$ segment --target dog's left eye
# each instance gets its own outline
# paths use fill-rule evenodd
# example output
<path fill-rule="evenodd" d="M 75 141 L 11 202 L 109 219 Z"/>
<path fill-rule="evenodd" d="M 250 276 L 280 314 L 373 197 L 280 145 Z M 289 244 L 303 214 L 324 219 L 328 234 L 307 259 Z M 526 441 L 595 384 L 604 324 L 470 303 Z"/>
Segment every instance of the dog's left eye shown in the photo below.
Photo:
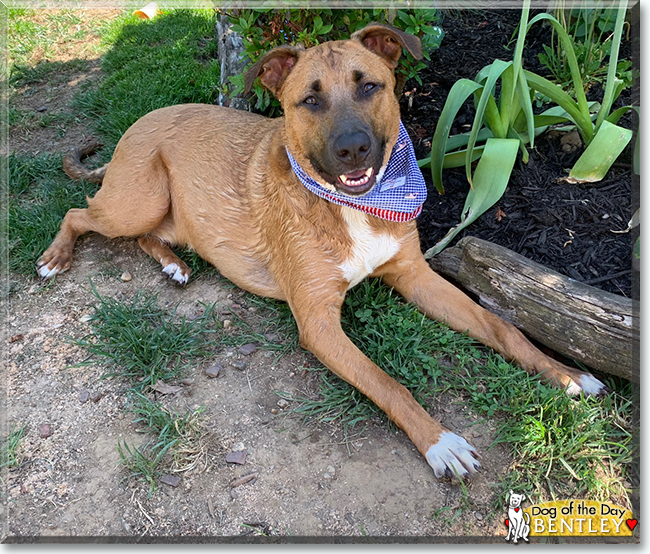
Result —
<path fill-rule="evenodd" d="M 318 101 L 315 96 L 309 96 L 303 100 L 303 103 L 308 105 L 312 105 L 313 106 L 318 105 Z"/>
<path fill-rule="evenodd" d="M 364 93 L 368 93 L 372 91 L 377 88 L 378 85 L 374 83 L 370 82 L 368 82 L 363 85 L 362 89 Z"/>

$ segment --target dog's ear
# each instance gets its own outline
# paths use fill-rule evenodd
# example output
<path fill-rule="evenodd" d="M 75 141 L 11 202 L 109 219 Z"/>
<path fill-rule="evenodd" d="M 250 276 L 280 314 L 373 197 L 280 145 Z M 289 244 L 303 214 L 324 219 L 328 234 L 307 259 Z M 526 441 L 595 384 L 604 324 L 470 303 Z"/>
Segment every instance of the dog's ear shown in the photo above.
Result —
<path fill-rule="evenodd" d="M 249 93 L 256 78 L 259 76 L 263 86 L 268 89 L 277 96 L 282 85 L 297 61 L 300 49 L 288 46 L 281 46 L 270 51 L 261 58 L 244 75 L 245 93 Z"/>
<path fill-rule="evenodd" d="M 404 32 L 392 26 L 378 23 L 372 23 L 351 35 L 351 39 L 361 42 L 367 49 L 382 57 L 387 64 L 393 69 L 396 68 L 399 59 L 402 53 L 402 49 L 407 50 L 416 59 L 423 59 L 421 43 L 419 38 Z"/>

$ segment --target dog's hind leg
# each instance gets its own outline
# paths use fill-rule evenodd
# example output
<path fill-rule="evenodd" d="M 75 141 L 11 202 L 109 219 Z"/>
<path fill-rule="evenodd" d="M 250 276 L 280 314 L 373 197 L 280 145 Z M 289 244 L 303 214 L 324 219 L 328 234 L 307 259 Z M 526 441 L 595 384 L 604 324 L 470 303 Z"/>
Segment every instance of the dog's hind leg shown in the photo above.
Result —
<path fill-rule="evenodd" d="M 109 167 L 101 188 L 94 197 L 87 199 L 88 209 L 70 209 L 64 218 L 59 232 L 50 246 L 37 262 L 37 269 L 40 276 L 47 279 L 70 268 L 75 241 L 78 237 L 90 231 L 96 232 L 110 238 L 121 237 L 138 237 L 151 232 L 159 226 L 170 209 L 170 197 L 166 172 L 160 165 L 153 163 L 139 172 L 128 173 L 130 168 L 121 168 L 111 173 L 112 167 Z"/>

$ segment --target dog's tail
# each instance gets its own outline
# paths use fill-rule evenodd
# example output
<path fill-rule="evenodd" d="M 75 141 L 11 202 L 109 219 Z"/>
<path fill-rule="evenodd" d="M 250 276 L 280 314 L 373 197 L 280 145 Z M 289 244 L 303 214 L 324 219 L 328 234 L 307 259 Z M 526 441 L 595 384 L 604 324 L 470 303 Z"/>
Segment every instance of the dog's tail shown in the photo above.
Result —
<path fill-rule="evenodd" d="M 98 148 L 102 146 L 99 142 L 92 140 L 82 146 L 73 149 L 66 154 L 63 160 L 63 170 L 69 177 L 76 180 L 81 179 L 96 183 L 101 184 L 107 168 L 108 164 L 96 169 L 92 170 L 87 169 L 82 163 L 83 159 L 95 152 Z"/>

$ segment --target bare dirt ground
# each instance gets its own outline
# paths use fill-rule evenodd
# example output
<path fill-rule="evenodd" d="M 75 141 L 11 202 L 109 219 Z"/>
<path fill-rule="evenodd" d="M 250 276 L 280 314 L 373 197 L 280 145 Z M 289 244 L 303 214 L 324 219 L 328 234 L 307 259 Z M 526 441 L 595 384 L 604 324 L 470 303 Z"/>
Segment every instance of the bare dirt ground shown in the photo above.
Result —
<path fill-rule="evenodd" d="M 132 537 L 151 536 L 212 537 L 229 536 L 340 537 L 345 536 L 440 537 L 505 535 L 501 513 L 492 513 L 493 486 L 508 464 L 508 454 L 503 447 L 489 449 L 495 430 L 467 414 L 462 406 L 450 401 L 437 407 L 436 414 L 447 427 L 466 436 L 481 452 L 484 469 L 468 486 L 466 499 L 459 484 L 438 480 L 404 434 L 377 420 L 347 444 L 337 424 L 305 423 L 279 408 L 277 391 L 313 397 L 317 381 L 301 369 L 314 360 L 307 352 L 292 353 L 274 363 L 274 354 L 260 350 L 246 357 L 231 349 L 222 350 L 196 368 L 190 385 L 164 403 L 181 413 L 205 406 L 210 440 L 195 469 L 182 473 L 178 487 L 162 485 L 149 497 L 147 484 L 131 478 L 119 463 L 118 442 L 140 445 L 146 438 L 136 432 L 132 414 L 126 411 L 125 384 L 118 380 L 99 380 L 105 370 L 97 365 L 73 367 L 87 358 L 85 350 L 70 343 L 90 332 L 86 318 L 96 301 L 90 290 L 89 276 L 102 296 L 133 296 L 137 290 L 157 292 L 160 305 L 177 305 L 188 316 L 203 303 L 216 303 L 223 311 L 234 302 L 242 303 L 239 290 L 226 287 L 218 276 L 205 276 L 180 289 L 170 284 L 134 242 L 89 236 L 78 243 L 74 268 L 46 287 L 34 278 L 13 277 L 14 292 L 3 300 L 10 314 L 3 325 L 3 343 L 9 355 L 5 368 L 8 397 L 7 421 L 29 425 L 21 453 L 22 464 L 7 474 L 8 537 Z M 244 449 L 248 452 L 243 465 L 225 463 L 226 453 Z M 209 379 L 202 370 L 219 360 L 225 369 L 217 379 Z M 99 401 L 80 401 L 82 389 L 101 394 Z M 233 488 L 232 481 L 254 474 L 253 480 Z M 133 274 L 130 283 L 118 279 L 124 270 Z M 246 363 L 243 371 L 232 366 L 238 360 Z M 450 523 L 462 507 L 462 517 Z"/>

